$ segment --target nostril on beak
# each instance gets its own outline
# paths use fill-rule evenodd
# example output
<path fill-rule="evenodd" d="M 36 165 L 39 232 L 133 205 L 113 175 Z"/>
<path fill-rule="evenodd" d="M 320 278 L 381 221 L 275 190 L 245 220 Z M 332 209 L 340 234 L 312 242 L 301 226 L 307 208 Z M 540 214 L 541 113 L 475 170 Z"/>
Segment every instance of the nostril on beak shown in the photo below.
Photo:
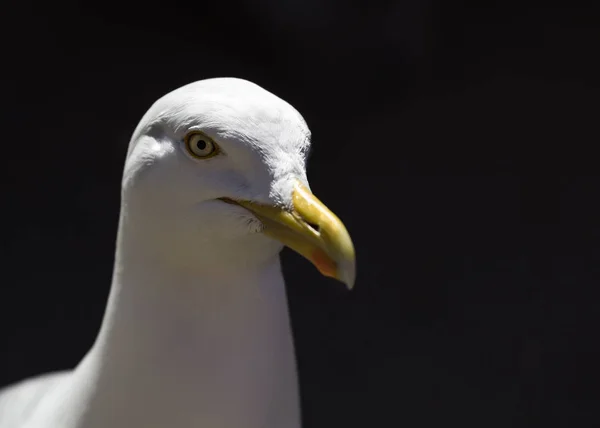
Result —
<path fill-rule="evenodd" d="M 314 223 L 309 222 L 305 222 L 308 226 L 314 230 L 315 232 L 320 233 L 320 226 Z"/>

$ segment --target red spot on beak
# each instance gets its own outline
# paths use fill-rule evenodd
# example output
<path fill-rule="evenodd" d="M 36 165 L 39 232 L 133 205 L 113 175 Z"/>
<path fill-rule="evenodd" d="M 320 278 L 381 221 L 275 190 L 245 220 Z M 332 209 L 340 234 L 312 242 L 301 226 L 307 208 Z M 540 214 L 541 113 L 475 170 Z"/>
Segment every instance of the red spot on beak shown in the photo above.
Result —
<path fill-rule="evenodd" d="M 322 274 L 329 277 L 336 278 L 336 266 L 329 256 L 321 250 L 317 249 L 318 250 L 313 251 L 311 255 L 312 260 L 315 265 Z"/>

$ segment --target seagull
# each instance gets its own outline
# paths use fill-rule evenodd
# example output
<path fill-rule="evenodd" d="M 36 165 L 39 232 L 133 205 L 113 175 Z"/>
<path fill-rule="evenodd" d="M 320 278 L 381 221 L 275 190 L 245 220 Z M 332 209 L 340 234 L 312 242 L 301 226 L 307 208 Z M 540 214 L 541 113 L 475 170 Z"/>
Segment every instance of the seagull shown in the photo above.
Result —
<path fill-rule="evenodd" d="M 286 295 L 279 255 L 285 245 L 310 261 L 323 275 L 339 280 L 352 289 L 355 279 L 355 252 L 349 233 L 341 221 L 311 192 L 305 169 L 312 136 L 302 115 L 287 102 L 250 81 L 234 78 L 213 78 L 190 83 L 167 94 L 153 104 L 137 126 L 129 144 L 122 177 L 120 213 L 111 290 L 101 326 L 93 346 L 73 370 L 47 374 L 21 381 L 0 391 L 0 428 L 299 428 L 301 421 L 296 363 Z"/>

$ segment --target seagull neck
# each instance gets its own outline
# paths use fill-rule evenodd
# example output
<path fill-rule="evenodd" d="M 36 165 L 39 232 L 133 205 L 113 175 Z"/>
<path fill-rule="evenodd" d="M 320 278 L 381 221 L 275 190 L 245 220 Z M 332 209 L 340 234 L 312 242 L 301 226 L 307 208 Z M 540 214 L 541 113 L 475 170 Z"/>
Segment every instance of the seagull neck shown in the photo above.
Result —
<path fill-rule="evenodd" d="M 89 406 L 89 426 L 93 426 L 94 410 L 105 418 L 107 405 L 114 420 L 106 426 L 162 426 L 185 427 L 189 426 L 254 427 L 272 426 L 297 428 L 300 420 L 294 351 L 284 284 L 278 256 L 265 265 L 217 272 L 184 272 L 148 258 L 145 252 L 128 246 L 124 238 L 120 240 L 115 263 L 113 283 L 101 331 L 91 352 L 81 366 L 95 377 L 97 385 Z M 133 419 L 142 425 L 130 424 Z"/>

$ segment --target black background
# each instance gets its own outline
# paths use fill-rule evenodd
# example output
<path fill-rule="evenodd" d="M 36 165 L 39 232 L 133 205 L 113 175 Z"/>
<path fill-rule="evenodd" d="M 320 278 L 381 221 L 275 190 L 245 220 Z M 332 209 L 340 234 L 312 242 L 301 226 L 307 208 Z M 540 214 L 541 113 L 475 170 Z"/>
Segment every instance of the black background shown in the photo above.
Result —
<path fill-rule="evenodd" d="M 304 115 L 313 133 L 313 151 L 308 174 L 314 191 L 347 225 L 357 247 L 358 279 L 355 291 L 347 293 L 341 285 L 320 276 L 306 261 L 286 250 L 283 254 L 299 363 L 305 427 L 346 426 L 580 427 L 599 426 L 598 362 L 600 222 L 598 161 L 600 78 L 600 12 L 584 7 L 531 7 L 522 2 L 361 1 L 357 3 L 314 0 L 217 1 L 193 3 L 60 2 L 5 4 L 2 11 L 1 106 L 2 284 L 0 288 L 0 386 L 38 373 L 75 366 L 95 339 L 109 289 L 119 205 L 120 176 L 128 140 L 139 119 L 155 99 L 184 84 L 208 77 L 233 76 L 249 79 L 290 102 Z"/>

